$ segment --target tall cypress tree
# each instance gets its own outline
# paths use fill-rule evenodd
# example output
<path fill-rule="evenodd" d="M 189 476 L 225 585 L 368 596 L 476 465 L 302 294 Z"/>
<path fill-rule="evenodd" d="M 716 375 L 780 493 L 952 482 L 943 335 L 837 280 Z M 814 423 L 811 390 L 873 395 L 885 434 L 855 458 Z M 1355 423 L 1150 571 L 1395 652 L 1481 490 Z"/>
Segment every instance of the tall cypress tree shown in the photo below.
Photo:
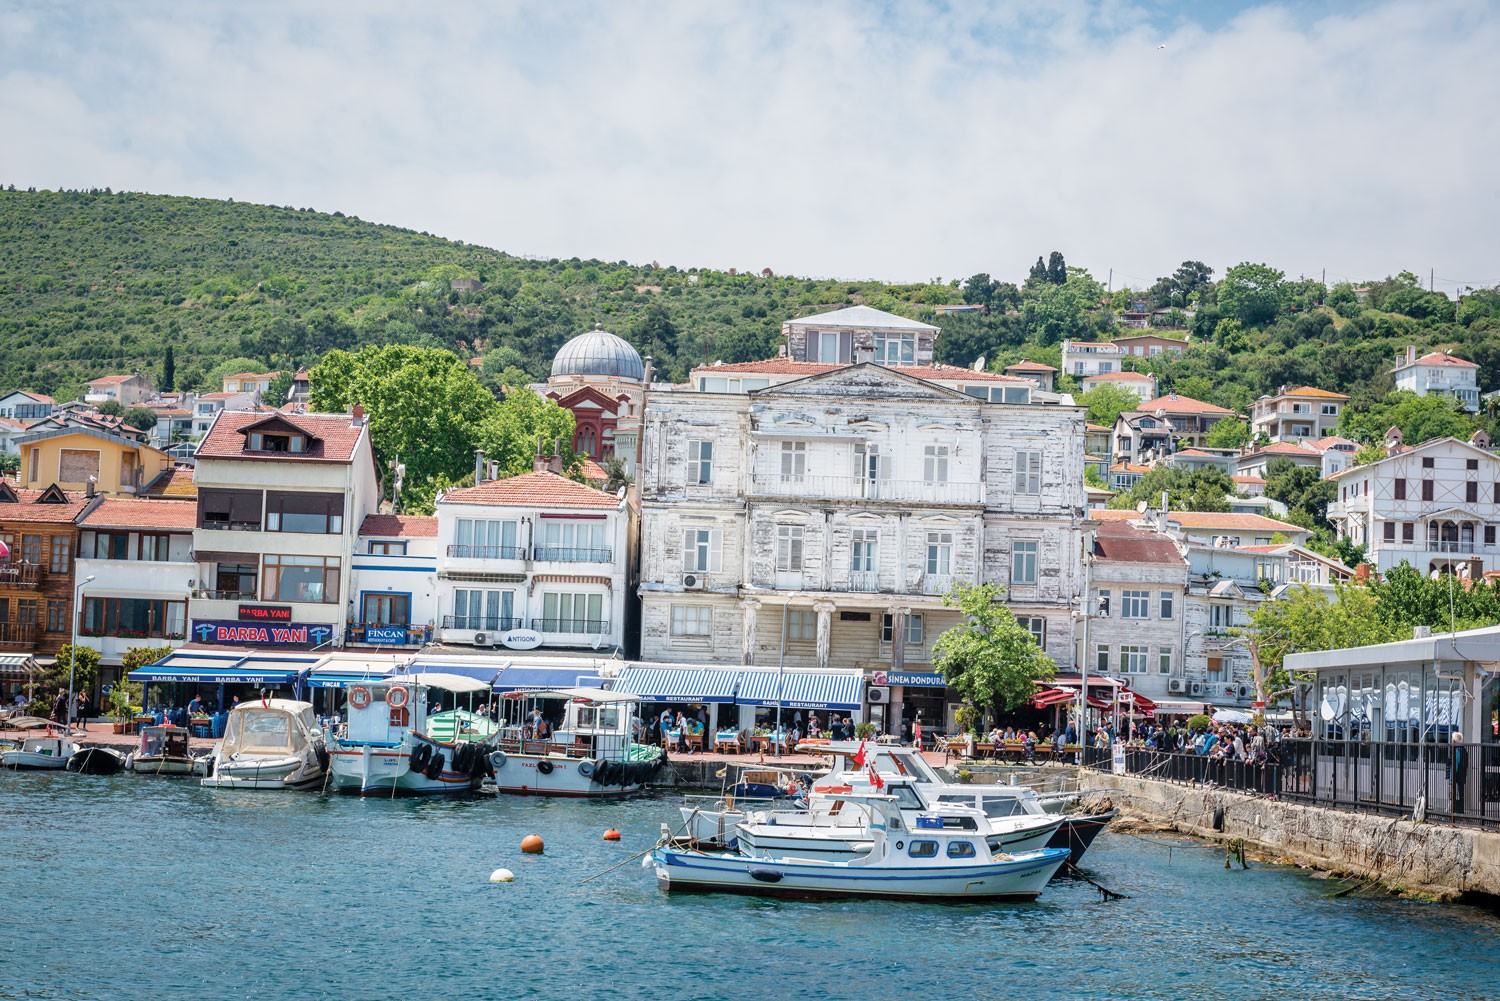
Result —
<path fill-rule="evenodd" d="M 167 392 L 174 390 L 175 378 L 175 364 L 174 349 L 172 345 L 168 343 L 163 360 L 162 380 L 160 391 Z"/>

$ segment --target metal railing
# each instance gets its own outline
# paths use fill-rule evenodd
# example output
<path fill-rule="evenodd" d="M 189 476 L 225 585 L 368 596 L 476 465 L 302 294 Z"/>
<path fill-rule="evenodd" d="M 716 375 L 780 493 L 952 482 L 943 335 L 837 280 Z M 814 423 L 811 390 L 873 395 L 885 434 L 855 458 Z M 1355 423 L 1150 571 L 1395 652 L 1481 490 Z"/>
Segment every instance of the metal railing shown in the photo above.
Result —
<path fill-rule="evenodd" d="M 31 588 L 37 586 L 45 572 L 42 566 L 38 564 L 14 561 L 0 564 L 0 587 L 19 588 Z"/>
<path fill-rule="evenodd" d="M 1233 790 L 1276 796 L 1280 787 L 1282 768 L 1279 762 L 1269 756 L 1265 762 L 1245 762 L 1223 757 L 1167 752 L 1146 748 L 1127 748 L 1125 752 L 1125 769 L 1127 773 L 1174 782 L 1193 784 L 1211 784 Z M 1091 747 L 1083 748 L 1085 764 L 1107 772 L 1112 766 L 1112 749 Z"/>
<path fill-rule="evenodd" d="M 37 627 L 35 623 L 0 622 L 0 646 L 8 647 L 21 646 L 30 647 L 35 644 L 37 635 Z"/>
<path fill-rule="evenodd" d="M 611 548 L 594 548 L 559 546 L 545 546 L 539 545 L 534 547 L 534 560 L 540 561 L 603 563 L 610 563 L 613 558 Z"/>
<path fill-rule="evenodd" d="M 196 588 L 192 592 L 193 598 L 208 600 L 226 600 L 249 601 L 259 600 L 256 589 L 247 590 L 228 590 Z"/>
<path fill-rule="evenodd" d="M 521 628 L 524 623 L 523 618 L 513 617 L 489 616 L 446 615 L 442 619 L 442 629 L 467 629 L 483 631 L 500 631 Z"/>
<path fill-rule="evenodd" d="M 526 548 L 522 546 L 482 546 L 456 544 L 447 546 L 447 555 L 454 558 L 526 560 Z"/>
<path fill-rule="evenodd" d="M 754 472 L 751 478 L 751 492 L 762 496 L 831 499 L 861 499 L 882 501 L 963 504 L 976 504 L 983 501 L 984 484 L 976 481 L 953 481 L 902 480 L 841 475 L 783 475 L 767 472 Z"/>
<path fill-rule="evenodd" d="M 544 633 L 557 633 L 579 635 L 600 635 L 608 632 L 609 624 L 607 620 L 596 620 L 581 618 L 532 618 L 531 629 Z"/>

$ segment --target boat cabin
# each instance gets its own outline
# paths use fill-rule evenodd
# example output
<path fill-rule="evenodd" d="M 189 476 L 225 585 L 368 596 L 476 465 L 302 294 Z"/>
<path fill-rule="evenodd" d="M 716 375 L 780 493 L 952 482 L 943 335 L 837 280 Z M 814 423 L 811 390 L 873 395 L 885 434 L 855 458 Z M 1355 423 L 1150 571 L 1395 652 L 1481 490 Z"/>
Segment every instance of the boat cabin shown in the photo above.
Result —
<path fill-rule="evenodd" d="M 575 688 L 508 693 L 503 702 L 506 718 L 502 728 L 501 748 L 516 753 L 564 754 L 568 757 L 618 759 L 627 756 L 633 738 L 639 695 L 602 689 Z M 530 728 L 530 720 L 540 716 L 539 701 L 563 702 L 562 719 L 549 736 L 538 739 Z"/>
<path fill-rule="evenodd" d="M 444 700 L 442 694 L 432 695 L 434 689 L 470 697 L 491 691 L 489 684 L 466 676 L 439 672 L 428 672 L 410 675 L 396 675 L 352 683 L 347 688 L 347 725 L 340 744 L 394 747 L 402 745 L 408 729 L 444 743 L 460 740 L 483 740 L 495 731 L 490 720 L 472 712 L 456 708 L 443 712 L 429 714 L 429 709 L 440 706 Z"/>
<path fill-rule="evenodd" d="M 141 730 L 138 757 L 143 758 L 189 758 L 189 735 L 186 728 L 174 726 L 146 726 Z"/>
<path fill-rule="evenodd" d="M 259 757 L 299 755 L 311 742 L 312 735 L 320 730 L 312 704 L 293 700 L 269 699 L 258 702 L 242 703 L 230 712 L 222 742 L 221 760 L 234 759 L 238 754 Z"/>

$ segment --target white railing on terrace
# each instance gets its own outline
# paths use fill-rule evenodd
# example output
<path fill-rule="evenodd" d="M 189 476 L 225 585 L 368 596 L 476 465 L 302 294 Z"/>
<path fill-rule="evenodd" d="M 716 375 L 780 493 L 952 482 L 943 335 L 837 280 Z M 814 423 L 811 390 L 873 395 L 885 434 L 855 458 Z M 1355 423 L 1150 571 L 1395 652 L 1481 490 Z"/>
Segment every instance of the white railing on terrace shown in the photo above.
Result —
<path fill-rule="evenodd" d="M 797 476 L 757 472 L 752 475 L 752 493 L 764 496 L 845 500 L 858 499 L 903 502 L 975 504 L 983 501 L 983 483 L 967 481 L 930 481 L 813 474 Z"/>

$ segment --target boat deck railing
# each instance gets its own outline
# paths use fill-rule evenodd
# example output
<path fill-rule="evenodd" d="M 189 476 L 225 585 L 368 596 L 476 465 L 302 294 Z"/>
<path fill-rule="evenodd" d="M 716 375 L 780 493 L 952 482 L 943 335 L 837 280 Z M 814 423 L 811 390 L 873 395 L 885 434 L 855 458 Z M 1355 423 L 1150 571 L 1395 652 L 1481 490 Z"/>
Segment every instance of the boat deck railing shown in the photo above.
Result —
<path fill-rule="evenodd" d="M 566 744 L 545 740 L 528 740 L 509 738 L 503 738 L 497 742 L 499 749 L 510 754 L 565 756 L 571 758 L 594 758 L 596 754 L 592 747 L 587 744 Z"/>

